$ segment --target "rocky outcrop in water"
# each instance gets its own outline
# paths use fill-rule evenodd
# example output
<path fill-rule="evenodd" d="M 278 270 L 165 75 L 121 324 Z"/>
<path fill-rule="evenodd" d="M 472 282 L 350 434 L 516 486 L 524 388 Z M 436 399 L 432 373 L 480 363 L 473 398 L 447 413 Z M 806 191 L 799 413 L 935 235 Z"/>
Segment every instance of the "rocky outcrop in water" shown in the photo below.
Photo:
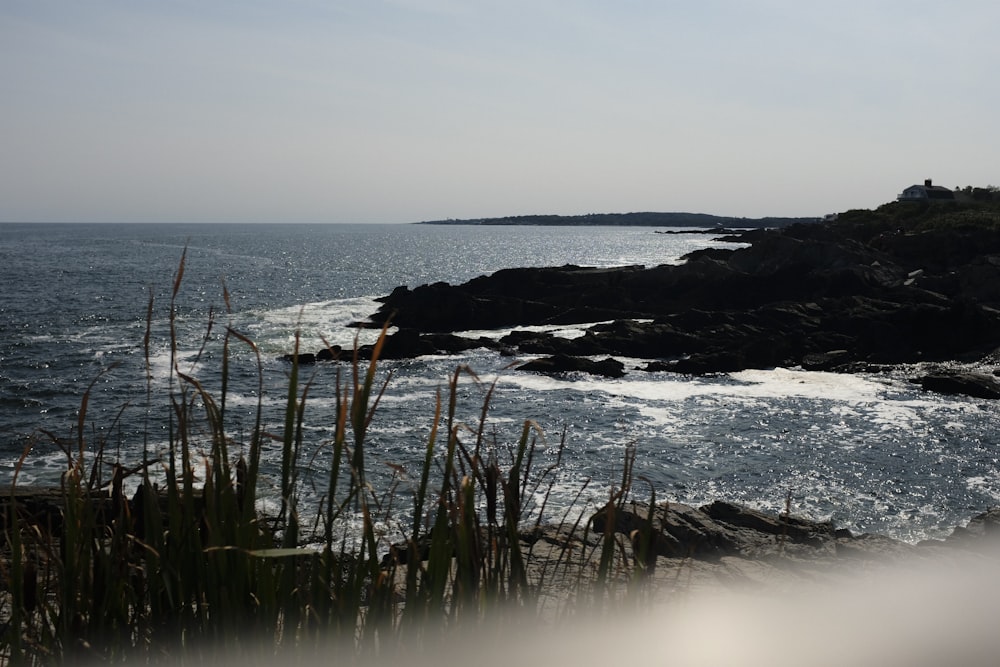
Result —
<path fill-rule="evenodd" d="M 536 359 L 521 365 L 515 369 L 523 371 L 532 371 L 550 374 L 573 372 L 580 372 L 612 378 L 624 377 L 624 363 L 611 358 L 595 361 L 585 358 L 558 354 L 553 356 Z"/>
<path fill-rule="evenodd" d="M 573 266 L 505 270 L 455 286 L 443 283 L 394 289 L 371 319 L 371 326 L 390 322 L 418 334 L 421 344 L 408 347 L 413 354 L 456 350 L 456 340 L 439 336 L 468 330 L 513 328 L 530 325 L 590 324 L 583 336 L 571 339 L 535 332 L 516 331 L 501 340 L 498 348 L 555 358 L 607 355 L 651 360 L 646 369 L 701 374 L 783 366 L 847 371 L 877 364 L 979 359 L 1000 344 L 1000 213 L 896 203 L 875 211 L 852 212 L 833 222 L 794 225 L 783 229 L 750 231 L 731 239 L 751 244 L 739 249 L 706 249 L 689 254 L 684 265 L 598 269 Z M 481 341 L 474 343 L 497 347 L 497 343 Z"/>
<path fill-rule="evenodd" d="M 964 526 L 956 526 L 946 538 L 910 543 L 880 534 L 867 533 L 857 534 L 826 521 L 816 521 L 785 513 L 773 514 L 728 501 L 717 500 L 699 507 L 673 502 L 656 505 L 651 519 L 648 503 L 631 502 L 604 508 L 591 517 L 589 525 L 592 533 L 603 535 L 609 530 L 635 546 L 644 530 L 650 537 L 651 551 L 659 558 L 691 558 L 704 561 L 715 561 L 729 557 L 773 562 L 777 559 L 808 561 L 833 561 L 905 556 L 942 554 L 952 550 L 994 552 L 1000 545 L 1000 509 L 994 508 L 976 515 Z"/>
<path fill-rule="evenodd" d="M 881 566 L 926 563 L 936 570 L 959 562 L 961 568 L 973 562 L 995 563 L 1000 547 L 1000 509 L 991 509 L 972 518 L 966 525 L 955 527 L 946 538 L 910 543 L 880 534 L 866 533 L 856 534 L 825 521 L 817 521 L 783 513 L 768 513 L 721 499 L 699 507 L 674 502 L 657 504 L 651 522 L 648 503 L 627 502 L 606 507 L 592 516 L 585 531 L 572 530 L 564 526 L 546 526 L 522 538 L 530 544 L 529 565 L 544 574 L 556 570 L 551 564 L 567 562 L 567 552 L 580 555 L 580 573 L 597 571 L 608 536 L 614 542 L 614 557 L 624 564 L 638 568 L 641 574 L 661 590 L 686 590 L 705 586 L 750 587 L 754 590 L 793 589 L 805 583 L 835 582 L 861 571 L 874 571 Z M 571 578 L 567 585 L 579 584 L 580 578 Z"/>
<path fill-rule="evenodd" d="M 810 551 L 833 549 L 836 539 L 851 537 L 849 530 L 836 530 L 829 522 L 817 522 L 787 515 L 771 515 L 740 505 L 723 501 L 716 501 L 699 508 L 679 503 L 668 503 L 658 506 L 653 514 L 651 527 L 653 550 L 660 556 L 666 557 L 711 559 L 727 555 L 758 557 L 781 551 L 801 551 L 803 546 Z M 602 509 L 591 518 L 591 529 L 599 534 L 610 528 L 616 533 L 632 535 L 637 531 L 641 532 L 650 520 L 648 503 L 629 503 L 622 507 Z"/>
<path fill-rule="evenodd" d="M 816 521 L 784 513 L 772 514 L 727 501 L 718 500 L 699 508 L 680 503 L 664 503 L 656 506 L 650 525 L 649 504 L 631 502 L 618 507 L 602 509 L 590 518 L 591 531 L 602 534 L 607 530 L 633 538 L 651 525 L 652 549 L 659 558 L 692 558 L 711 561 L 726 557 L 765 559 L 780 557 L 810 560 L 851 558 L 909 554 L 918 549 L 933 547 L 979 547 L 998 546 L 1000 535 L 1000 511 L 992 510 L 975 516 L 966 527 L 957 527 L 948 538 L 912 544 L 880 534 L 857 534 L 826 521 Z"/>
<path fill-rule="evenodd" d="M 818 521 L 785 513 L 769 513 L 723 499 L 697 507 L 677 502 L 657 503 L 650 517 L 649 503 L 632 501 L 611 503 L 579 523 L 542 524 L 520 531 L 520 541 L 531 580 L 546 581 L 546 595 L 559 595 L 584 590 L 598 572 L 606 544 L 613 545 L 614 574 L 630 576 L 636 566 L 660 585 L 688 587 L 694 579 L 769 587 L 830 576 L 836 569 L 846 574 L 860 566 L 926 559 L 936 564 L 973 555 L 995 558 L 1000 548 L 1000 509 L 992 509 L 974 516 L 966 525 L 955 527 L 947 537 L 912 543 L 881 534 L 852 532 L 826 521 Z M 413 552 L 412 546 L 402 543 L 394 545 L 382 560 L 383 568 L 407 564 Z M 420 559 L 427 560 L 432 538 L 427 534 L 417 547 Z M 483 548 L 487 552 L 490 539 L 484 531 Z"/>
<path fill-rule="evenodd" d="M 988 399 L 1000 399 L 1000 381 L 995 376 L 980 372 L 947 370 L 940 370 L 914 379 L 913 382 L 917 383 L 925 390 L 948 395 L 962 395 Z"/>

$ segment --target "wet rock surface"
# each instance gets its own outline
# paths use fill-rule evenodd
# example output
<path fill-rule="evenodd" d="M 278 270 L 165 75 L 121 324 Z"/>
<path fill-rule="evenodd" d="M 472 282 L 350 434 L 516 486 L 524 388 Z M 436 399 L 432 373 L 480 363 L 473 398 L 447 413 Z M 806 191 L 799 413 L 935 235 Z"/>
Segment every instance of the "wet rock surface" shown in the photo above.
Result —
<path fill-rule="evenodd" d="M 617 534 L 631 535 L 636 531 L 649 531 L 657 555 L 669 558 L 695 558 L 701 560 L 716 560 L 725 556 L 752 558 L 790 557 L 807 559 L 891 555 L 938 547 L 980 548 L 1000 546 L 1000 509 L 990 509 L 972 518 L 965 527 L 957 527 L 944 540 L 928 540 L 913 544 L 882 535 L 866 533 L 856 535 L 827 521 L 817 521 L 785 513 L 771 514 L 740 504 L 719 500 L 699 507 L 678 503 L 657 504 L 651 518 L 648 504 L 632 502 L 600 510 L 591 517 L 589 525 L 593 532 L 602 534 L 609 530 Z"/>
<path fill-rule="evenodd" d="M 700 507 L 671 502 L 656 505 L 650 525 L 649 504 L 630 502 L 596 512 L 587 524 L 576 529 L 548 525 L 521 538 L 532 572 L 555 586 L 563 579 L 567 590 L 595 576 L 604 541 L 610 537 L 614 546 L 614 566 L 617 577 L 626 579 L 638 570 L 658 588 L 686 591 L 703 587 L 757 587 L 776 590 L 808 582 L 829 582 L 877 567 L 924 563 L 945 564 L 978 559 L 993 562 L 1000 553 L 1000 509 L 991 509 L 972 518 L 966 526 L 957 526 L 947 538 L 910 543 L 879 534 L 856 534 L 828 523 L 786 514 L 771 514 L 738 504 L 720 500 Z M 643 545 L 641 532 L 651 530 L 651 538 Z M 559 596 L 558 590 L 547 594 Z"/>
<path fill-rule="evenodd" d="M 913 381 L 921 386 L 925 390 L 948 395 L 965 395 L 979 398 L 994 399 L 1000 398 L 1000 381 L 995 375 L 979 372 L 944 369 L 915 378 Z"/>
<path fill-rule="evenodd" d="M 627 502 L 610 504 L 577 523 L 545 524 L 521 531 L 520 540 L 528 581 L 538 585 L 539 594 L 560 604 L 566 600 L 591 595 L 600 587 L 602 566 L 609 589 L 634 581 L 636 576 L 658 588 L 689 592 L 702 587 L 750 587 L 776 590 L 807 582 L 828 582 L 881 567 L 927 563 L 932 565 L 978 561 L 993 563 L 1000 555 L 1000 507 L 976 515 L 964 526 L 955 527 L 946 538 L 910 543 L 880 534 L 856 534 L 832 524 L 786 513 L 770 513 L 721 499 L 698 507 L 678 502 L 658 503 L 650 515 L 648 502 Z M 382 561 L 384 568 L 408 563 L 411 549 L 406 544 L 395 545 Z M 419 546 L 421 559 L 426 559 L 431 539 L 427 535 Z M 488 549 L 489 540 L 484 533 L 483 548 Z"/>
<path fill-rule="evenodd" d="M 549 374 L 557 373 L 580 372 L 612 378 L 624 377 L 624 363 L 611 358 L 595 361 L 589 359 L 560 354 L 550 357 L 536 359 L 516 367 L 520 371 L 531 371 Z"/>

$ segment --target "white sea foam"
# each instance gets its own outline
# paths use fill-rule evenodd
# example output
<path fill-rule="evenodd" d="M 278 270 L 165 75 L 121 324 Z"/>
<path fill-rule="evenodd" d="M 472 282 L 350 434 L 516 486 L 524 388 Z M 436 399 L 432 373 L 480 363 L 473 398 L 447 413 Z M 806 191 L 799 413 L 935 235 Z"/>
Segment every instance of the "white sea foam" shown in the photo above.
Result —
<path fill-rule="evenodd" d="M 995 499 L 1000 500 L 1000 473 L 994 472 L 993 474 L 987 475 L 980 475 L 968 477 L 965 481 L 967 487 L 989 495 Z"/>
<path fill-rule="evenodd" d="M 358 297 L 308 303 L 248 313 L 249 324 L 264 340 L 258 342 L 290 351 L 293 345 L 296 331 L 301 332 L 302 351 L 314 351 L 323 347 L 323 341 L 351 350 L 356 342 L 361 345 L 374 343 L 380 333 L 380 329 L 359 329 L 348 327 L 351 323 L 364 321 L 381 305 L 372 297 Z M 259 322 L 253 323 L 255 317 Z M 391 328 L 390 333 L 396 330 Z"/>
<path fill-rule="evenodd" d="M 601 392 L 644 400 L 678 401 L 703 396 L 757 399 L 797 397 L 844 401 L 852 403 L 880 401 L 886 386 L 862 376 L 777 368 L 772 370 L 751 370 L 718 377 L 693 378 L 664 373 L 643 375 L 638 372 L 631 372 L 627 379 L 613 380 L 585 377 L 574 377 L 570 380 L 530 374 L 507 375 L 503 380 L 533 391 L 543 391 L 557 389 L 570 389 L 586 392 Z"/>
<path fill-rule="evenodd" d="M 156 384 L 166 383 L 173 374 L 171 363 L 172 358 L 177 369 L 188 375 L 197 376 L 206 369 L 206 361 L 198 359 L 198 350 L 179 350 L 173 354 L 169 347 L 162 347 L 151 351 L 148 357 L 148 367 L 151 380 Z"/>
<path fill-rule="evenodd" d="M 513 331 L 545 333 L 558 338 L 571 339 L 579 338 L 586 334 L 587 329 L 598 324 L 605 324 L 611 321 L 574 325 L 524 325 L 509 329 L 470 330 L 458 332 L 458 335 L 470 338 L 485 338 L 497 340 L 507 335 Z M 647 322 L 652 320 L 637 320 L 643 322 Z"/>

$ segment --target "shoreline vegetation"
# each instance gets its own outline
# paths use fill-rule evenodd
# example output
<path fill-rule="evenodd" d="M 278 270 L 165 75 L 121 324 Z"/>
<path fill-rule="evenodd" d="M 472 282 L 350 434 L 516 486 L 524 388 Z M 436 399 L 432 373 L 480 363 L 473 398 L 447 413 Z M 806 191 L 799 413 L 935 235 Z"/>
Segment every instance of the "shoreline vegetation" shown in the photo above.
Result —
<path fill-rule="evenodd" d="M 232 658 L 254 656 L 258 650 L 296 652 L 333 640 L 360 652 L 389 651 L 400 641 L 417 641 L 438 629 L 475 623 L 507 607 L 531 612 L 549 578 L 583 576 L 565 574 L 584 554 L 565 548 L 562 558 L 537 563 L 521 533 L 539 531 L 555 465 L 538 471 L 534 458 L 537 426 L 526 421 L 514 442 L 497 442 L 485 432 L 491 388 L 486 386 L 480 424 L 462 424 L 455 415 L 459 382 L 481 382 L 469 368 L 459 367 L 451 378 L 446 395 L 429 406 L 424 466 L 415 471 L 399 468 L 384 488 L 375 488 L 365 439 L 390 376 L 378 367 L 385 332 L 364 362 L 356 357 L 337 376 L 333 414 L 307 410 L 311 382 L 293 362 L 288 374 L 283 428 L 273 432 L 264 428 L 259 390 L 256 423 L 245 442 L 233 436 L 246 428 L 228 423 L 226 406 L 230 356 L 235 345 L 247 346 L 260 359 L 254 342 L 230 327 L 224 327 L 221 367 L 205 371 L 221 392 L 210 393 L 203 382 L 171 363 L 169 443 L 165 451 L 144 451 L 141 461 L 115 461 L 115 446 L 88 425 L 89 389 L 81 398 L 78 420 L 67 437 L 43 432 L 24 450 L 3 504 L 2 592 L 0 596 L 0 663 L 41 664 L 81 661 L 174 661 L 198 658 L 209 647 Z M 60 447 L 67 460 L 60 488 L 41 491 L 18 488 L 17 472 L 41 441 Z M 282 462 L 274 511 L 265 512 L 260 502 L 269 483 L 260 472 L 262 450 L 279 445 Z M 598 580 L 602 589 L 624 573 L 610 537 L 601 545 Z M 326 487 L 317 495 L 299 473 L 319 457 L 326 461 Z M 181 257 L 170 305 L 170 347 L 177 350 L 174 303 L 182 286 L 185 258 Z M 308 442 L 309 423 L 334 424 L 332 440 Z M 149 366 L 150 332 L 147 328 L 144 353 Z"/>
<path fill-rule="evenodd" d="M 165 451 L 143 451 L 142 461 L 116 461 L 113 447 L 88 421 L 89 390 L 82 395 L 78 417 L 65 434 L 38 433 L 34 442 L 57 445 L 67 458 L 61 487 L 40 492 L 12 485 L 2 503 L 3 549 L 0 558 L 0 663 L 33 665 L 89 660 L 154 662 L 203 659 L 211 649 L 232 659 L 305 654 L 333 641 L 360 655 L 387 654 L 437 642 L 443 634 L 515 617 L 537 624 L 572 619 L 584 609 L 629 607 L 725 582 L 778 587 L 829 575 L 832 564 L 868 565 L 904 557 L 948 558 L 951 553 L 986 550 L 1000 533 L 1000 511 L 987 509 L 944 540 L 912 545 L 885 536 L 852 534 L 835 526 L 796 516 L 789 497 L 784 512 L 774 516 L 721 500 L 699 508 L 661 499 L 644 479 L 633 474 L 634 452 L 627 446 L 603 507 L 578 506 L 559 516 L 549 516 L 545 506 L 559 461 L 543 468 L 534 455 L 538 426 L 526 420 L 513 440 L 499 442 L 487 429 L 492 388 L 467 367 L 457 367 L 446 389 L 428 409 L 424 460 L 420 470 L 398 470 L 384 489 L 374 485 L 366 438 L 391 375 L 380 364 L 398 353 L 399 334 L 386 335 L 393 320 L 385 311 L 377 344 L 349 353 L 327 349 L 340 362 L 334 406 L 320 411 L 310 401 L 311 379 L 297 343 L 289 358 L 284 421 L 279 430 L 264 429 L 259 403 L 254 428 L 234 428 L 226 411 L 230 350 L 242 345 L 260 358 L 253 341 L 224 323 L 219 366 L 200 370 L 201 378 L 182 372 L 172 360 L 168 394 L 169 443 Z M 978 289 L 962 303 L 992 335 L 999 316 L 984 309 L 986 288 L 1000 290 L 1000 266 L 987 259 L 1000 254 L 1000 218 L 996 209 L 884 209 L 847 213 L 834 223 L 793 226 L 787 239 L 798 242 L 801 229 L 831 229 L 860 247 L 876 238 L 929 234 L 942 263 L 941 238 L 957 239 L 946 251 L 979 257 Z M 273 511 L 263 512 L 262 448 L 278 447 L 282 460 Z M 479 422 L 463 424 L 455 413 L 458 387 L 471 381 L 484 393 Z M 759 232 L 748 260 L 760 265 L 787 252 L 771 232 Z M 301 472 L 322 449 L 327 486 L 307 495 Z M 173 285 L 169 344 L 177 350 L 174 301 L 182 288 L 186 257 L 182 255 Z M 329 441 L 310 442 L 308 425 L 318 422 L 335 425 Z M 840 260 L 864 274 L 874 269 L 859 250 Z M 702 252 L 699 256 L 723 265 L 718 254 Z M 151 332 L 147 328 L 145 348 L 148 366 Z M 29 444 L 15 469 L 32 456 Z M 559 448 L 571 445 L 572 434 L 564 434 Z M 987 339 L 976 339 L 976 350 L 987 349 Z M 857 368 L 847 361 L 837 370 Z"/>

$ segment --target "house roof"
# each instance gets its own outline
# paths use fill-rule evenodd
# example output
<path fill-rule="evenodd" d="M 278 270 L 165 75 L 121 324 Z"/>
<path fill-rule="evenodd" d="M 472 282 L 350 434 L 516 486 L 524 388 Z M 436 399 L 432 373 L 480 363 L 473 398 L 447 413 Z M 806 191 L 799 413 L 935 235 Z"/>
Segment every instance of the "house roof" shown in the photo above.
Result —
<path fill-rule="evenodd" d="M 946 187 L 934 185 L 929 186 L 921 184 L 911 186 L 906 189 L 910 189 L 916 187 L 921 188 L 929 192 L 934 191 L 953 192 Z"/>
<path fill-rule="evenodd" d="M 954 199 L 954 194 L 950 189 L 940 186 L 930 185 L 926 184 L 914 184 L 904 189 L 903 194 L 916 190 L 920 192 L 925 197 L 931 199 Z"/>

